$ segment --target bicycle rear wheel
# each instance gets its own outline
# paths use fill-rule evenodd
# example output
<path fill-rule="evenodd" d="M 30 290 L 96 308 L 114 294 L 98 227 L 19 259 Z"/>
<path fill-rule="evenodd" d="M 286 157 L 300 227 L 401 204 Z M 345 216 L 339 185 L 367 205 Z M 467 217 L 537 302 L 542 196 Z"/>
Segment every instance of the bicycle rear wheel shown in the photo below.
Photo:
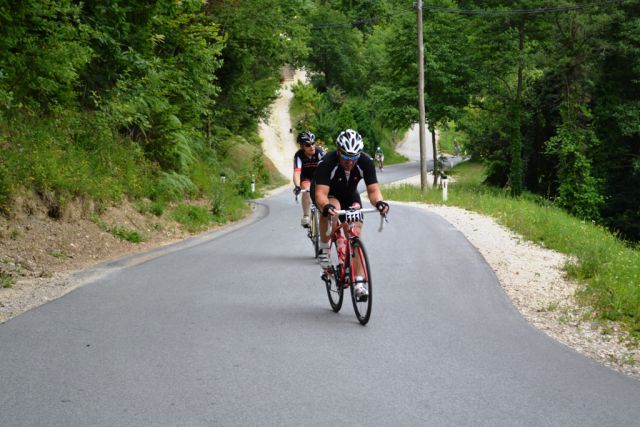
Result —
<path fill-rule="evenodd" d="M 341 268 L 335 243 L 332 243 L 330 253 L 331 266 L 324 272 L 322 277 L 325 283 L 327 294 L 331 307 L 334 312 L 339 312 L 342 306 L 344 294 L 344 288 L 342 283 L 340 270 Z"/>
<path fill-rule="evenodd" d="M 358 320 L 363 326 L 366 325 L 370 318 L 372 305 L 372 283 L 368 258 L 362 242 L 358 239 L 354 238 L 351 245 L 352 251 L 349 255 L 350 264 L 351 284 L 350 289 L 351 297 L 355 313 Z M 363 274 L 364 279 L 360 282 L 368 292 L 368 296 L 366 301 L 358 301 L 356 298 L 355 289 L 356 281 L 355 279 L 356 263 L 359 260 L 362 266 Z"/>

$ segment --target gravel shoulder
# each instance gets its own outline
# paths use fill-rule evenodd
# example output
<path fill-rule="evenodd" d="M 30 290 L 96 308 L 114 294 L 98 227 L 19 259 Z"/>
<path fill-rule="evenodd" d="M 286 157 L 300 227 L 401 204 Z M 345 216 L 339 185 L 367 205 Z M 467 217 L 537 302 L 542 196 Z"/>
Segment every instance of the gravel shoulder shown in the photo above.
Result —
<path fill-rule="evenodd" d="M 592 320 L 588 310 L 578 305 L 574 297 L 578 285 L 567 278 L 562 269 L 568 260 L 567 256 L 532 243 L 499 224 L 492 218 L 459 208 L 441 205 L 428 205 L 416 203 L 408 203 L 438 214 L 460 231 L 485 259 L 496 275 L 502 287 L 514 305 L 531 324 L 553 338 L 580 353 L 624 374 L 640 380 L 640 351 L 615 322 Z"/>

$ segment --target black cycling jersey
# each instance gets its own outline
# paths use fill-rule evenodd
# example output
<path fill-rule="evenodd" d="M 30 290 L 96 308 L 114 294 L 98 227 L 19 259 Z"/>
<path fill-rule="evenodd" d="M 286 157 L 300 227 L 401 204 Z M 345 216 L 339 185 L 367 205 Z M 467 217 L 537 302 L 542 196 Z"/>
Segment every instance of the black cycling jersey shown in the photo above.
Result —
<path fill-rule="evenodd" d="M 300 149 L 295 153 L 294 158 L 294 171 L 301 171 L 300 181 L 310 181 L 313 179 L 315 171 L 320 161 L 323 157 L 325 153 L 320 147 L 316 146 L 315 154 L 310 158 L 304 154 L 304 149 Z"/>
<path fill-rule="evenodd" d="M 359 181 L 364 179 L 366 185 L 378 183 L 374 163 L 370 156 L 365 153 L 361 154 L 358 160 L 347 176 L 346 171 L 339 165 L 338 152 L 334 151 L 327 154 L 318 165 L 311 190 L 311 194 L 315 204 L 315 184 L 329 185 L 329 197 L 337 198 L 343 209 L 349 207 L 355 202 L 361 203 L 360 197 L 357 188 Z"/>

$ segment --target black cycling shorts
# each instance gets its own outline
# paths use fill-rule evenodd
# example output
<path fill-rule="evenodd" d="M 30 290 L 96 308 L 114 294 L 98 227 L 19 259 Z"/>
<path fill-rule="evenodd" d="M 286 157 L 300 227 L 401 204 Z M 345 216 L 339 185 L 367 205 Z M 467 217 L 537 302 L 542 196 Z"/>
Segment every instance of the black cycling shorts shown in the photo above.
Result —
<path fill-rule="evenodd" d="M 329 195 L 330 203 L 332 198 L 337 199 L 340 204 L 340 209 L 346 209 L 350 207 L 355 203 L 358 203 L 362 208 L 362 204 L 360 195 L 357 191 L 346 195 L 342 195 L 342 197 L 338 197 L 330 193 Z M 310 193 L 313 203 L 317 206 L 315 199 L 315 183 L 313 181 L 310 189 Z"/>

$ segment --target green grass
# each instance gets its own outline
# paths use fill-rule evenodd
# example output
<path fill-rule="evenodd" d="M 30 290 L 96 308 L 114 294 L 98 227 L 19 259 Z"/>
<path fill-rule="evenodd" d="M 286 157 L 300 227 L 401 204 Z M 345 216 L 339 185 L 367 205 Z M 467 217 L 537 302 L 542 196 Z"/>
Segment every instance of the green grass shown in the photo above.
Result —
<path fill-rule="evenodd" d="M 143 234 L 136 230 L 129 229 L 125 227 L 114 225 L 110 226 L 101 219 L 96 215 L 93 215 L 91 220 L 103 230 L 122 240 L 128 241 L 134 243 L 140 243 L 146 240 Z"/>
<path fill-rule="evenodd" d="M 150 213 L 158 217 L 162 216 L 166 207 L 166 203 L 162 200 L 151 201 L 149 200 L 140 200 L 135 205 L 137 210 L 142 214 L 146 214 Z"/>
<path fill-rule="evenodd" d="M 122 227 L 117 226 L 107 229 L 111 234 L 120 239 L 134 243 L 142 243 L 145 239 L 141 233 L 136 230 L 129 229 Z"/>
<path fill-rule="evenodd" d="M 10 274 L 3 271 L 0 271 L 0 288 L 11 288 L 15 282 L 15 278 Z"/>
<path fill-rule="evenodd" d="M 155 166 L 144 159 L 141 148 L 129 140 L 117 138 L 96 120 L 89 125 L 84 121 L 91 119 L 91 115 L 69 114 L 53 118 L 24 115 L 13 119 L 4 127 L 0 127 L 0 140 L 10 141 L 2 153 L 4 168 L 0 181 L 2 200 L 7 206 L 11 203 L 11 195 L 20 187 L 32 189 L 39 194 L 47 194 L 46 201 L 54 207 L 60 207 L 73 197 L 88 196 L 93 200 L 110 202 L 121 200 L 125 194 L 137 197 L 149 192 L 153 182 L 151 176 Z"/>
<path fill-rule="evenodd" d="M 262 160 L 262 150 L 252 142 L 259 140 L 256 134 L 241 136 L 229 134 L 226 138 L 218 137 L 214 153 L 194 139 L 193 144 L 196 155 L 190 164 L 179 171 L 162 169 L 149 153 L 145 152 L 145 145 L 119 135 L 99 113 L 69 112 L 50 117 L 24 113 L 0 120 L 0 159 L 0 214 L 8 215 L 13 208 L 14 197 L 23 189 L 37 194 L 48 207 L 50 217 L 58 218 L 68 202 L 74 199 L 93 200 L 97 213 L 101 207 L 118 204 L 125 199 L 133 201 L 140 212 L 163 216 L 169 202 L 208 198 L 222 173 L 226 174 L 228 184 L 235 189 L 226 197 L 238 199 L 226 204 L 234 208 L 245 200 L 261 196 L 260 190 L 276 183 L 277 174 L 266 169 Z M 125 240 L 142 238 L 126 230 L 118 229 L 112 232 Z M 222 212 L 217 215 L 224 221 L 238 217 L 238 210 Z M 251 192 L 251 175 L 256 177 L 256 192 Z"/>
<path fill-rule="evenodd" d="M 214 188 L 210 197 L 211 201 L 210 210 L 213 220 L 218 223 L 225 223 L 242 218 L 249 208 L 245 201 L 237 197 L 234 191 L 234 187 L 229 184 L 222 184 Z"/>
<path fill-rule="evenodd" d="M 183 225 L 187 231 L 192 233 L 205 230 L 213 220 L 213 218 L 208 209 L 204 207 L 180 204 L 171 212 L 171 218 Z"/>
<path fill-rule="evenodd" d="M 620 240 L 602 226 L 577 219 L 550 203 L 534 195 L 525 194 L 519 198 L 511 198 L 506 191 L 487 187 L 481 184 L 483 167 L 476 163 L 463 163 L 449 172 L 457 181 L 450 183 L 446 205 L 457 206 L 493 217 L 500 223 L 520 234 L 525 238 L 549 248 L 571 256 L 575 260 L 565 267 L 568 274 L 582 285 L 576 295 L 581 303 L 592 307 L 597 318 L 620 321 L 636 336 L 640 336 L 640 250 Z M 442 204 L 441 190 L 431 190 L 423 195 L 417 186 L 402 186 L 397 188 L 385 187 L 383 193 L 388 200 L 413 201 Z"/>

